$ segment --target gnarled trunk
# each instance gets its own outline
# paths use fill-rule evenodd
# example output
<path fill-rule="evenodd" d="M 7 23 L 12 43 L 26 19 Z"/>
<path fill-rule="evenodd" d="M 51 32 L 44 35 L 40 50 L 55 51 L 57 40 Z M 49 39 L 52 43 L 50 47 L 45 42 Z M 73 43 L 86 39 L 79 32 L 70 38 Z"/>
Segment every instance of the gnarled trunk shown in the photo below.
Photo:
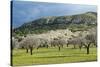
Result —
<path fill-rule="evenodd" d="M 90 43 L 86 45 L 84 44 L 82 44 L 86 47 L 87 51 L 87 55 L 88 54 L 91 52 L 89 50 L 91 42 Z"/>
<path fill-rule="evenodd" d="M 69 45 L 70 44 L 67 44 L 67 48 Z"/>
<path fill-rule="evenodd" d="M 89 50 L 90 46 L 91 43 L 90 42 L 87 46 L 87 54 L 89 54 Z"/>

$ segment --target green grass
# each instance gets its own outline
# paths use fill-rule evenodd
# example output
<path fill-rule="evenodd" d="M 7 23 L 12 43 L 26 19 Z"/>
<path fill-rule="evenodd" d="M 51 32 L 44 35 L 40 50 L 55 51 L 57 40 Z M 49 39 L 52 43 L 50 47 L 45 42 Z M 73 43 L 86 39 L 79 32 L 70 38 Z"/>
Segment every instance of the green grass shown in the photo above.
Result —
<path fill-rule="evenodd" d="M 20 66 L 25 65 L 31 65 L 46 64 L 53 64 L 64 63 L 68 63 L 81 62 L 96 61 L 97 59 L 97 49 L 95 47 L 91 48 L 90 49 L 90 53 L 88 56 L 86 53 L 86 49 L 84 48 L 81 49 L 83 50 L 77 49 L 73 49 L 69 47 L 67 49 L 66 47 L 62 49 L 61 47 L 61 52 L 60 50 L 59 52 L 57 47 L 55 48 L 41 48 L 37 50 L 38 49 L 34 49 L 33 51 L 33 55 L 30 55 L 30 53 L 26 53 L 25 49 L 14 49 L 12 55 L 12 60 L 13 66 L 17 66 L 22 65 Z"/>

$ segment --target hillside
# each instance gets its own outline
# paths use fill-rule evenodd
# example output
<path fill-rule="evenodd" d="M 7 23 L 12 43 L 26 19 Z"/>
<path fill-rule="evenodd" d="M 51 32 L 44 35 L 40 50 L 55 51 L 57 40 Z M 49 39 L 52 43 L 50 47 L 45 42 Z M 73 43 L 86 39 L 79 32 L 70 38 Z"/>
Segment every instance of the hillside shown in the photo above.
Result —
<path fill-rule="evenodd" d="M 89 27 L 89 28 L 95 26 L 97 23 L 97 13 L 93 12 L 87 12 L 85 13 L 76 15 L 66 16 L 55 16 L 45 17 L 38 19 L 34 21 L 32 21 L 25 23 L 21 26 L 17 28 L 16 27 L 13 31 L 13 36 L 15 34 L 20 35 L 31 34 L 35 33 L 33 34 L 38 34 L 52 30 L 63 29 L 67 29 L 68 28 L 73 30 L 74 28 L 75 30 L 78 29 L 79 31 L 79 27 L 82 31 L 83 30 Z"/>

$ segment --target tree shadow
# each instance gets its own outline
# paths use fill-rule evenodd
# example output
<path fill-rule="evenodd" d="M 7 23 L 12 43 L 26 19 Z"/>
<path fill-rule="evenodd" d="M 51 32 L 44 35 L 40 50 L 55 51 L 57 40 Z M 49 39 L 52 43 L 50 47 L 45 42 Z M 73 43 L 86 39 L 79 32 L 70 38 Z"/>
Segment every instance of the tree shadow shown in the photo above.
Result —
<path fill-rule="evenodd" d="M 52 56 L 42 57 L 44 56 L 40 57 L 34 57 L 37 58 L 59 58 L 70 57 L 74 57 L 72 56 L 67 56 L 61 55 L 63 56 L 58 55 L 60 56 Z"/>
<path fill-rule="evenodd" d="M 36 54 L 41 53 L 48 53 L 57 52 L 61 52 L 57 50 L 55 51 L 51 51 L 53 50 L 49 51 L 39 51 L 41 50 L 37 51 L 39 50 L 35 51 L 33 50 L 34 55 L 36 52 Z"/>
<path fill-rule="evenodd" d="M 67 56 L 50 56 L 48 57 L 36 57 L 39 58 L 62 58 Z"/>

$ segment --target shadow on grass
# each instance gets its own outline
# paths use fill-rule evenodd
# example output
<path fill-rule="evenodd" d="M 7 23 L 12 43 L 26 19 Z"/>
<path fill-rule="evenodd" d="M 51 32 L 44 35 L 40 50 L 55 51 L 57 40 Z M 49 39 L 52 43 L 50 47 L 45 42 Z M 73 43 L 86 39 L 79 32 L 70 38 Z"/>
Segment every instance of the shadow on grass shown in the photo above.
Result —
<path fill-rule="evenodd" d="M 42 50 L 41 52 L 41 49 L 35 50 L 36 51 L 33 50 L 34 55 L 36 52 L 36 54 L 39 53 L 51 53 L 58 52 L 66 51 L 70 51 L 70 48 L 65 49 L 67 48 L 63 48 L 66 50 L 63 50 L 62 47 L 60 51 L 59 51 L 58 47 L 57 49 L 52 49 L 48 50 L 49 48 L 46 50 Z M 75 49 L 71 48 L 74 49 L 72 51 Z M 76 47 L 76 49 L 77 49 L 77 48 Z"/>
<path fill-rule="evenodd" d="M 71 56 L 51 56 L 47 57 L 35 57 L 38 58 L 60 58 L 69 57 Z"/>
<path fill-rule="evenodd" d="M 61 52 L 57 50 L 55 51 L 51 51 L 53 50 L 49 51 L 39 51 L 41 50 L 37 51 L 39 50 L 35 51 L 33 50 L 34 55 L 36 52 L 36 54 L 41 53 L 48 53 L 57 52 Z"/>
<path fill-rule="evenodd" d="M 44 56 L 38 57 L 34 57 L 37 58 L 59 58 L 70 57 L 78 57 L 80 56 L 72 55 L 66 55 L 68 56 L 61 55 L 55 56 L 57 55 L 53 56 L 49 56 L 45 57 L 47 56 L 43 57 Z"/>

